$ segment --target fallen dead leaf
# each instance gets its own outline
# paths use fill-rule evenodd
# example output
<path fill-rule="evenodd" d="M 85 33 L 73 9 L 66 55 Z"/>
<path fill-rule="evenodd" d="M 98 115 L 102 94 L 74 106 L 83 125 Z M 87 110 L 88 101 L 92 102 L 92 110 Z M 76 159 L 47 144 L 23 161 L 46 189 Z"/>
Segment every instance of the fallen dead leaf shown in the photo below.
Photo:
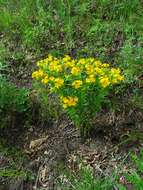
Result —
<path fill-rule="evenodd" d="M 31 149 L 35 149 L 43 144 L 48 138 L 48 136 L 38 139 L 34 140 L 33 139 L 30 143 L 29 148 Z"/>

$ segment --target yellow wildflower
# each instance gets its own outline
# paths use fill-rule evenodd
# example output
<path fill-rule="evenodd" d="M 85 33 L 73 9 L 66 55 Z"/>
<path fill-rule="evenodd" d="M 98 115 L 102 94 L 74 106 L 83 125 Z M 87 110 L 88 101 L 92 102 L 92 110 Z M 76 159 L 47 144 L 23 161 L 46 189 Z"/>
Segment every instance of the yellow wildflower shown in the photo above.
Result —
<path fill-rule="evenodd" d="M 124 76 L 123 76 L 119 74 L 114 74 L 116 75 L 113 75 L 111 79 L 111 83 L 114 84 L 118 83 L 120 81 L 124 80 Z"/>
<path fill-rule="evenodd" d="M 58 72 L 62 72 L 62 65 L 57 65 L 55 70 Z"/>
<path fill-rule="evenodd" d="M 85 66 L 86 70 L 86 73 L 89 74 L 93 74 L 95 71 L 95 69 L 93 65 L 86 64 Z"/>
<path fill-rule="evenodd" d="M 64 63 L 65 68 L 68 68 L 76 66 L 75 65 L 75 60 L 71 60 L 73 61 L 68 61 Z"/>
<path fill-rule="evenodd" d="M 120 74 L 121 72 L 121 70 L 119 68 L 115 69 L 117 68 L 112 68 L 111 70 L 111 74 L 114 74 L 112 75 L 116 74 Z"/>
<path fill-rule="evenodd" d="M 125 79 L 124 76 L 120 75 L 118 77 L 119 82 L 120 81 L 121 81 Z"/>
<path fill-rule="evenodd" d="M 124 76 L 121 75 L 121 71 L 118 67 L 118 69 L 114 68 L 112 68 L 110 73 L 111 75 L 111 80 L 112 84 L 118 83 L 120 81 L 124 80 Z"/>
<path fill-rule="evenodd" d="M 69 97 L 68 107 L 69 106 L 76 106 L 78 99 L 77 97 Z"/>
<path fill-rule="evenodd" d="M 39 68 L 38 73 L 39 77 L 43 77 L 44 75 L 44 71 L 40 69 Z"/>
<path fill-rule="evenodd" d="M 47 60 L 51 62 L 52 60 L 53 62 L 53 56 L 49 54 Z"/>
<path fill-rule="evenodd" d="M 101 77 L 100 79 L 100 83 L 103 88 L 104 88 L 110 85 L 110 83 L 109 78 L 105 76 L 106 77 Z"/>
<path fill-rule="evenodd" d="M 60 64 L 59 63 L 57 60 L 54 61 L 49 64 L 49 69 L 52 73 L 52 71 L 58 72 L 62 72 L 62 65 Z"/>
<path fill-rule="evenodd" d="M 72 84 L 72 86 L 76 89 L 80 88 L 83 83 L 81 80 L 75 80 Z"/>
<path fill-rule="evenodd" d="M 47 76 L 40 81 L 44 84 L 48 84 L 49 80 L 48 81 L 48 76 Z"/>
<path fill-rule="evenodd" d="M 85 65 L 86 62 L 84 58 L 81 59 L 80 58 L 77 64 L 80 65 Z"/>
<path fill-rule="evenodd" d="M 110 66 L 108 63 L 104 63 L 103 62 L 102 67 L 107 68 Z"/>
<path fill-rule="evenodd" d="M 64 104 L 67 104 L 68 102 L 68 98 L 67 97 L 63 97 L 62 100 Z"/>
<path fill-rule="evenodd" d="M 53 81 L 55 82 L 55 86 L 56 88 L 60 88 L 64 83 L 64 80 L 60 78 L 57 78 Z"/>
<path fill-rule="evenodd" d="M 32 73 L 32 78 L 38 79 L 37 80 L 41 78 L 45 75 L 43 71 L 44 70 L 39 69 L 39 70 Z"/>
<path fill-rule="evenodd" d="M 80 69 L 79 68 L 75 66 L 75 68 L 74 66 L 71 70 L 71 73 L 74 75 L 78 75 L 80 71 Z"/>
<path fill-rule="evenodd" d="M 98 67 L 96 67 L 95 70 L 96 74 L 100 75 L 104 75 L 104 70 Z"/>
<path fill-rule="evenodd" d="M 63 59 L 61 59 L 65 62 L 67 62 L 71 60 L 71 57 L 69 55 L 65 55 Z"/>
<path fill-rule="evenodd" d="M 55 65 L 51 62 L 49 65 L 49 69 L 51 72 L 55 70 Z"/>
<path fill-rule="evenodd" d="M 52 76 L 50 76 L 49 79 L 50 81 L 54 81 L 56 79 Z"/>
<path fill-rule="evenodd" d="M 34 71 L 32 74 L 32 78 L 35 79 L 33 78 L 37 79 L 39 78 L 38 75 L 38 71 Z"/>
<path fill-rule="evenodd" d="M 86 83 L 94 83 L 96 80 L 94 76 L 95 75 L 89 75 L 87 79 L 86 77 Z"/>
<path fill-rule="evenodd" d="M 72 97 L 70 96 L 64 97 L 63 96 L 60 98 L 64 108 L 71 107 L 72 106 L 76 106 L 78 101 L 78 98 L 76 97 Z"/>
<path fill-rule="evenodd" d="M 94 61 L 95 68 L 96 67 L 100 67 L 102 65 L 101 61 L 98 60 Z"/>

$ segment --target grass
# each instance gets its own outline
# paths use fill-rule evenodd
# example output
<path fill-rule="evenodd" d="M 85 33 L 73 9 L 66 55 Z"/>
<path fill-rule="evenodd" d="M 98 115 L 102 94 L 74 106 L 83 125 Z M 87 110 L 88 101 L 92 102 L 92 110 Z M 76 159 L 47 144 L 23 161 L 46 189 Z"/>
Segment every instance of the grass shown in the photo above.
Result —
<path fill-rule="evenodd" d="M 70 171 L 65 172 L 65 175 L 63 175 L 60 177 L 60 181 L 61 187 L 63 190 L 112 190 L 116 188 L 116 189 L 121 186 L 118 183 L 118 178 L 119 178 L 117 173 L 112 174 L 114 175 L 109 176 L 95 177 L 93 174 L 92 168 L 88 166 L 82 166 L 82 168 L 77 172 L 73 174 L 74 173 L 68 172 Z M 121 190 L 123 189 L 118 189 Z"/>
<path fill-rule="evenodd" d="M 73 174 L 72 172 L 65 172 L 65 174 L 60 177 L 61 188 L 64 190 L 112 190 L 116 189 L 121 190 L 127 190 L 129 186 L 127 185 L 130 185 L 130 188 L 141 190 L 143 189 L 143 181 L 142 177 L 143 165 L 142 161 L 143 159 L 143 152 L 141 151 L 140 155 L 131 154 L 131 158 L 133 165 L 132 163 L 132 168 L 128 168 L 128 171 L 122 173 L 122 178 L 124 178 L 124 183 L 120 181 L 121 175 L 121 171 L 118 166 L 118 168 L 116 172 L 115 170 L 111 176 L 107 176 L 105 175 L 101 177 L 96 177 L 96 179 L 93 175 L 93 172 L 91 167 L 82 165 L 81 169 L 77 172 Z"/>
<path fill-rule="evenodd" d="M 82 0 L 84 1 L 76 0 L 73 1 L 69 0 L 56 0 L 47 2 L 43 0 L 30 1 L 26 0 L 20 0 L 8 1 L 0 0 L 0 29 L 2 32 L 2 36 L 0 40 L 0 52 L 4 52 L 2 56 L 3 60 L 9 62 L 9 58 L 22 61 L 28 55 L 32 53 L 36 58 L 47 55 L 49 53 L 56 55 L 61 55 L 68 53 L 74 56 L 95 56 L 103 60 L 119 66 L 124 70 L 128 83 L 132 83 L 136 81 L 137 77 L 141 75 L 142 62 L 141 59 L 143 51 L 142 42 L 143 38 L 142 31 L 142 22 L 143 20 L 142 5 L 141 1 L 137 0 L 127 1 L 128 0 L 120 1 L 114 1 L 114 3 L 110 0 Z M 24 56 L 22 56 L 22 52 L 26 52 Z"/>
<path fill-rule="evenodd" d="M 23 164 L 27 162 L 27 157 L 22 151 L 18 149 L 13 147 L 14 148 L 9 148 L 5 146 L 5 142 L 1 143 L 0 144 L 0 153 L 3 158 L 6 157 L 6 162 L 8 162 L 8 164 L 7 165 L 1 166 L 0 174 L 0 178 L 3 177 L 5 177 L 9 179 L 10 180 L 21 178 L 26 178 L 27 176 L 27 171 L 23 168 Z"/>

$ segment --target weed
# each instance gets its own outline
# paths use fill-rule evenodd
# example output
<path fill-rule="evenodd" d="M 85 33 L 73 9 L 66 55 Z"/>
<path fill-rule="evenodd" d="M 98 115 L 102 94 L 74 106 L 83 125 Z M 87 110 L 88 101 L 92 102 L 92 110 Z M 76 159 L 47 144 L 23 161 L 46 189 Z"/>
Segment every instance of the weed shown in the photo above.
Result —
<path fill-rule="evenodd" d="M 1 127 L 6 126 L 2 124 L 6 122 L 6 124 L 8 120 L 11 120 L 11 116 L 15 115 L 15 113 L 20 113 L 25 112 L 28 108 L 28 95 L 29 93 L 27 89 L 23 88 L 19 89 L 15 86 L 10 83 L 11 82 L 6 81 L 6 79 L 1 78 L 0 85 L 0 113 L 2 117 L 1 117 L 0 121 L 1 121 Z"/>
<path fill-rule="evenodd" d="M 102 63 L 98 60 L 93 58 L 89 58 L 73 59 L 70 56 L 66 55 L 62 58 L 58 59 L 50 55 L 45 59 L 37 62 L 38 70 L 32 73 L 32 77 L 41 83 L 47 90 L 47 92 L 49 88 L 49 93 L 57 95 L 57 96 L 63 107 L 74 122 L 76 126 L 80 128 L 83 136 L 84 136 L 84 133 L 88 133 L 91 126 L 91 122 L 95 116 L 95 115 L 100 109 L 108 94 L 111 87 L 116 84 L 120 83 L 124 78 L 121 73 L 120 69 L 112 68 L 106 63 Z"/>

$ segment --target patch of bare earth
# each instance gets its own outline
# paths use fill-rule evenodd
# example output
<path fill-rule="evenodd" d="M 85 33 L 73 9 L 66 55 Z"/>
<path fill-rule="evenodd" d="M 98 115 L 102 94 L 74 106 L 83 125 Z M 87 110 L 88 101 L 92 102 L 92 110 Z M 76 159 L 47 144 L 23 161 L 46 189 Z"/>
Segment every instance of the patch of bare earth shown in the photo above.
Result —
<path fill-rule="evenodd" d="M 69 168 L 72 172 L 76 172 L 80 163 L 83 162 L 88 165 L 90 165 L 93 169 L 95 176 L 110 176 L 113 171 L 121 170 L 119 172 L 122 180 L 122 175 L 124 171 L 128 170 L 130 164 L 129 159 L 129 155 L 130 151 L 138 153 L 143 146 L 142 139 L 138 134 L 143 134 L 143 114 L 140 112 L 136 112 L 134 111 L 127 114 L 118 114 L 118 116 L 113 113 L 103 113 L 98 115 L 96 119 L 95 127 L 91 132 L 91 138 L 89 138 L 83 143 L 80 137 L 79 130 L 75 128 L 71 122 L 64 117 L 61 121 L 54 123 L 51 127 L 47 125 L 44 129 L 40 130 L 39 126 L 35 126 L 27 131 L 24 147 L 24 150 L 31 160 L 31 161 L 26 167 L 31 170 L 32 170 L 36 177 L 33 184 L 31 184 L 27 181 L 23 183 L 23 188 L 29 190 L 41 188 L 44 190 L 60 190 L 60 188 L 57 184 L 59 177 L 62 173 L 61 169 L 61 165 L 65 167 L 65 168 Z"/>

